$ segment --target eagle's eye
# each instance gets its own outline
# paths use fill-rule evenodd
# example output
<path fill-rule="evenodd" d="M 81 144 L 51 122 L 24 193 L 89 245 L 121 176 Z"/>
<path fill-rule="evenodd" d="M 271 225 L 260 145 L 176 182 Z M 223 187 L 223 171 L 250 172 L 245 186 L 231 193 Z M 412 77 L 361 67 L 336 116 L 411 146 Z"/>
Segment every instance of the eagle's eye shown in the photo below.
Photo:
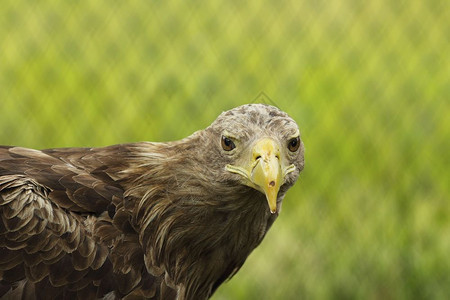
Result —
<path fill-rule="evenodd" d="M 222 148 L 226 151 L 230 151 L 234 149 L 235 147 L 235 145 L 232 140 L 224 136 L 222 136 L 221 144 Z"/>
<path fill-rule="evenodd" d="M 299 137 L 295 137 L 295 138 L 290 139 L 288 143 L 288 149 L 292 152 L 294 152 L 298 150 L 300 145 L 300 141 Z"/>

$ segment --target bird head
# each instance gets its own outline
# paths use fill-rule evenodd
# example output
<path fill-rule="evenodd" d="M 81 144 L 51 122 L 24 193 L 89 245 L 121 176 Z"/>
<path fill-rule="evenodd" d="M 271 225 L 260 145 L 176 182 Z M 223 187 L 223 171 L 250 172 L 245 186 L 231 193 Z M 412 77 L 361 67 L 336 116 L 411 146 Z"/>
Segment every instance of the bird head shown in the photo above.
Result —
<path fill-rule="evenodd" d="M 297 123 L 284 112 L 273 106 L 261 104 L 250 104 L 238 107 L 222 113 L 206 130 L 213 138 L 208 139 L 214 141 L 210 147 L 216 148 L 214 162 L 221 164 L 221 176 L 226 179 L 254 189 L 264 194 L 267 201 L 269 210 L 273 215 L 278 209 L 277 204 L 282 197 L 280 190 L 285 191 L 295 183 L 304 165 L 304 149 Z"/>

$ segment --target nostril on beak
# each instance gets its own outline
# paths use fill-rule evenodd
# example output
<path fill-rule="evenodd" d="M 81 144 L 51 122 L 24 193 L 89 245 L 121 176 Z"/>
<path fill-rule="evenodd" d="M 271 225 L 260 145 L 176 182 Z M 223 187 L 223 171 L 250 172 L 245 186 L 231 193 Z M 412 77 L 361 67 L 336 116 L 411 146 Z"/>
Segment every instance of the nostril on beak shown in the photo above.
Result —
<path fill-rule="evenodd" d="M 275 181 L 270 181 L 269 184 L 270 188 L 271 187 L 275 186 Z"/>
<path fill-rule="evenodd" d="M 261 156 L 259 155 L 254 159 L 257 160 L 261 158 Z"/>

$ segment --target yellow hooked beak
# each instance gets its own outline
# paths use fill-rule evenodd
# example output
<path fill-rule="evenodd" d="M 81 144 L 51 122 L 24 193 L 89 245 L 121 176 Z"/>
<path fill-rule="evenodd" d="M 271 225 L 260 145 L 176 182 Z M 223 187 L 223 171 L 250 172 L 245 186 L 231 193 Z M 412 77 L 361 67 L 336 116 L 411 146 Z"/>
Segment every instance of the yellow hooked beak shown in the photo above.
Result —
<path fill-rule="evenodd" d="M 245 179 L 244 183 L 249 186 L 258 190 L 265 194 L 267 199 L 270 211 L 273 215 L 277 210 L 277 200 L 279 189 L 284 183 L 286 174 L 287 174 L 295 170 L 295 166 L 291 165 L 287 167 L 284 167 L 278 143 L 269 138 L 263 138 L 255 143 L 252 149 L 251 159 L 242 166 L 237 166 L 227 165 L 226 168 L 228 171 L 242 175 Z"/>

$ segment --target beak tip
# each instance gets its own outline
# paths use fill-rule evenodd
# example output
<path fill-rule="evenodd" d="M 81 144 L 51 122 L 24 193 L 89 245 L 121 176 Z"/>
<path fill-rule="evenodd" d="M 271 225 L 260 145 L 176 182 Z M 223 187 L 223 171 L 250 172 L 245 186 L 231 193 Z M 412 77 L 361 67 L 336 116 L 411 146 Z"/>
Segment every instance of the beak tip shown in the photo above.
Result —
<path fill-rule="evenodd" d="M 277 211 L 277 206 L 276 204 L 272 205 L 269 204 L 269 209 L 271 214 L 275 214 Z"/>

